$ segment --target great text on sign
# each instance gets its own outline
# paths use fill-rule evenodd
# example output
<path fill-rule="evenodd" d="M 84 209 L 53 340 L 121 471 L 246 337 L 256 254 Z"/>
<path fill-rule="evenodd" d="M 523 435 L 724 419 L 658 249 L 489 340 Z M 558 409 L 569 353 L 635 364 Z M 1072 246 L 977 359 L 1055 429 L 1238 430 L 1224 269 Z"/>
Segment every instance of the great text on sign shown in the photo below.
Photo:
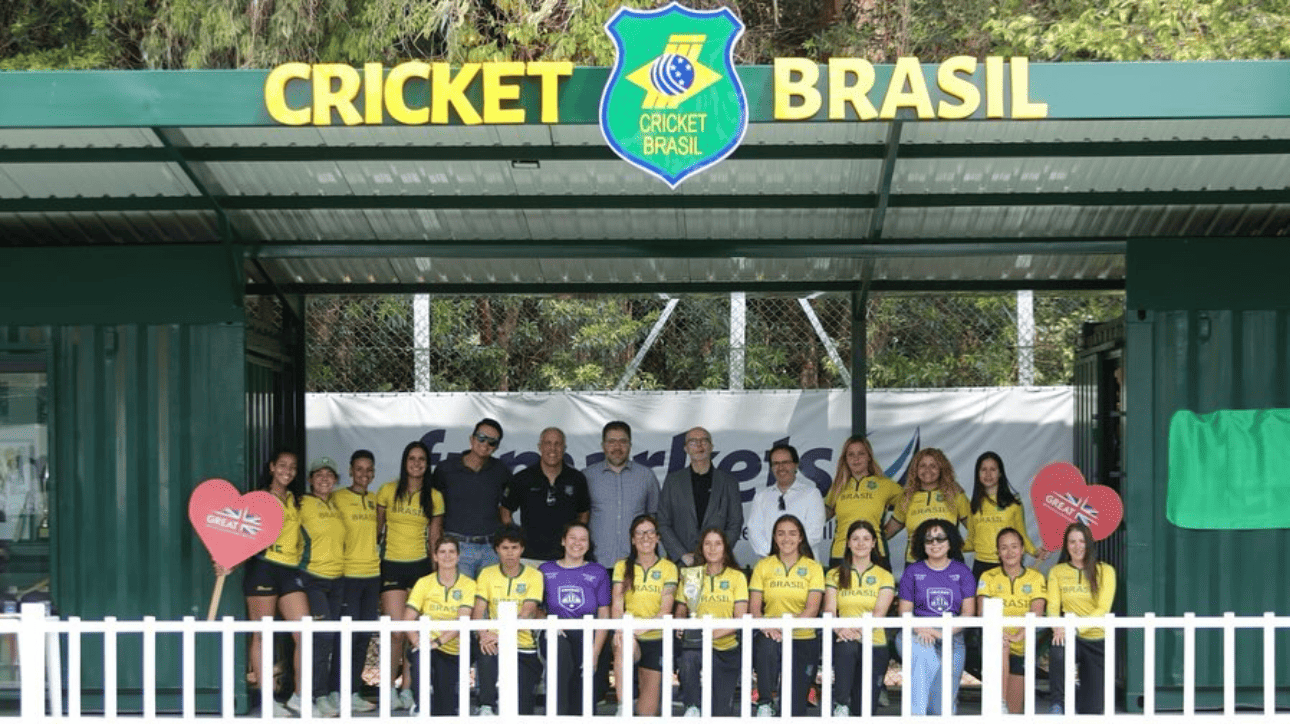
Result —
<path fill-rule="evenodd" d="M 334 111 L 344 125 L 381 125 L 387 113 L 395 122 L 407 125 L 450 124 L 450 109 L 463 125 L 529 123 L 526 109 L 515 104 L 521 97 L 521 79 L 538 78 L 540 90 L 540 123 L 559 123 L 557 91 L 560 79 L 573 75 L 572 62 L 503 62 L 469 63 L 453 69 L 449 64 L 412 61 L 393 66 L 387 74 L 380 63 L 366 63 L 361 71 L 347 64 L 286 63 L 273 69 L 267 77 L 264 92 L 265 107 L 272 119 L 287 126 L 331 125 Z M 405 86 L 416 78 L 427 85 L 429 101 L 426 106 L 410 107 L 405 97 Z M 294 81 L 309 83 L 310 101 L 296 108 L 288 105 L 287 86 Z M 478 80 L 480 105 L 478 109 L 467 91 Z M 357 103 L 362 96 L 362 112 Z"/>
<path fill-rule="evenodd" d="M 1028 58 L 1020 57 L 987 56 L 982 63 L 971 56 L 955 56 L 934 67 L 934 85 L 946 98 L 933 104 L 928 70 L 915 57 L 898 58 L 885 89 L 875 88 L 877 77 L 873 64 L 860 58 L 831 58 L 827 64 L 827 120 L 845 120 L 850 117 L 866 120 L 888 120 L 896 118 L 901 109 L 912 109 L 919 119 L 964 119 L 979 113 L 984 101 L 984 118 L 1039 119 L 1048 116 L 1047 103 L 1030 101 Z M 819 89 L 820 66 L 808 59 L 779 58 L 774 61 L 774 120 L 811 120 L 821 111 L 826 99 Z M 979 65 L 984 65 L 984 95 L 973 81 Z"/>

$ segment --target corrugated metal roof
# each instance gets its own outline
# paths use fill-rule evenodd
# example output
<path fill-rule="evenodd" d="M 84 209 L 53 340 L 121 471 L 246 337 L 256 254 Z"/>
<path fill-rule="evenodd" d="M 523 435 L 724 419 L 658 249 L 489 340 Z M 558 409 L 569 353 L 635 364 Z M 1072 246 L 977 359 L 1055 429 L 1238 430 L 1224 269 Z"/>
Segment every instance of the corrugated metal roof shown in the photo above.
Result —
<path fill-rule="evenodd" d="M 1027 280 L 1120 283 L 1125 240 L 1143 237 L 1286 236 L 1290 231 L 1290 118 L 1117 121 L 789 123 L 751 125 L 737 154 L 673 190 L 611 155 L 595 125 L 528 126 L 97 129 L 0 129 L 0 244 L 86 244 L 219 243 L 225 217 L 233 242 L 249 245 L 251 279 L 289 285 L 567 283 L 788 283 L 921 280 L 1013 284 Z"/>

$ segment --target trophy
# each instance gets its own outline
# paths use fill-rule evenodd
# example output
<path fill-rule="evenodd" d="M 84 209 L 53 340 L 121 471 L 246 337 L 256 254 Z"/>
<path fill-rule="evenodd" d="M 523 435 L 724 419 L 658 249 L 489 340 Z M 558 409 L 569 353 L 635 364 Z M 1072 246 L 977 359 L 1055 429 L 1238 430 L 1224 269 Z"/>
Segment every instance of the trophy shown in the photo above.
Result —
<path fill-rule="evenodd" d="M 688 609 L 690 617 L 697 617 L 704 572 L 704 566 L 683 567 L 680 572 L 681 592 Z M 702 645 L 702 629 L 685 629 L 683 633 L 681 643 L 682 649 L 699 649 Z"/>

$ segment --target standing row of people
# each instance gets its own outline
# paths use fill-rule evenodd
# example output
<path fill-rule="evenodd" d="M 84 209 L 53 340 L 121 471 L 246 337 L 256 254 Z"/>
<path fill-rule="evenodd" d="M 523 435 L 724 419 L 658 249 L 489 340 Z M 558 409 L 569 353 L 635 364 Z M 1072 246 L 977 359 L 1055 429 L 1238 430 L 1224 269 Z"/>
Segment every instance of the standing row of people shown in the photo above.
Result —
<path fill-rule="evenodd" d="M 977 573 L 984 573 L 996 548 L 982 543 L 1005 528 L 1016 533 L 1025 551 L 1045 557 L 1025 538 L 1024 515 L 995 453 L 980 456 L 971 504 L 939 449 L 920 450 L 911 461 L 912 479 L 904 488 L 882 474 L 867 440 L 857 435 L 844 443 L 833 484 L 825 497 L 797 470 L 797 451 L 779 444 L 769 454 L 776 485 L 757 491 L 746 534 L 761 559 L 740 599 L 732 543 L 743 534 L 743 507 L 735 479 L 712 465 L 712 437 L 703 427 L 689 430 L 684 443 L 692 465 L 669 475 L 661 490 L 651 468 L 630 460 L 631 428 L 624 422 L 610 422 L 601 433 L 605 459 L 580 472 L 565 464 L 565 435 L 555 427 L 541 432 L 538 463 L 514 475 L 492 455 L 503 438 L 501 425 L 485 418 L 471 431 L 470 449 L 429 471 L 429 450 L 418 441 L 403 450 L 399 478 L 368 494 L 376 463 L 370 451 L 358 451 L 350 458 L 351 487 L 337 491 L 338 467 L 327 457 L 309 464 L 310 494 L 302 492 L 293 453 L 280 450 L 268 463 L 260 484 L 284 503 L 284 527 L 278 542 L 250 562 L 244 584 L 250 616 L 337 618 L 342 610 L 357 619 L 374 620 L 379 610 L 394 616 L 496 615 L 486 573 L 492 570 L 520 606 L 566 615 L 672 612 L 679 564 L 707 570 L 712 595 L 697 608 L 714 616 L 742 605 L 755 615 L 815 617 L 826 604 L 832 612 L 868 610 L 883 616 L 894 597 L 894 580 L 883 562 L 887 536 L 937 519 L 947 540 L 966 527 L 968 544 L 977 551 Z M 338 634 L 320 635 L 314 646 L 314 709 L 324 717 L 339 713 Z M 646 630 L 627 646 L 615 639 L 615 646 L 639 666 L 641 713 L 649 713 L 664 672 L 658 633 Z M 539 583 L 594 564 L 592 557 L 614 564 L 610 597 L 597 590 L 544 602 Z M 388 652 L 395 707 L 410 708 L 416 679 L 400 636 Z M 732 629 L 716 638 L 714 668 L 723 681 L 737 674 L 738 642 Z M 768 629 L 754 643 L 754 660 L 778 673 L 779 629 Z M 830 587 L 810 552 L 822 549 L 825 517 L 837 516 L 837 534 L 829 551 Z M 819 651 L 812 628 L 794 631 L 792 671 Z M 595 636 L 595 702 L 608 689 L 605 637 Z M 355 634 L 352 668 L 357 693 L 370 635 Z M 496 653 L 495 638 L 479 636 L 481 684 L 489 680 L 487 657 Z M 846 706 L 858 705 L 859 677 L 855 675 L 835 700 Z M 583 650 L 560 637 L 555 654 L 572 666 Z M 457 655 L 456 641 L 432 641 L 431 661 Z M 463 601 L 462 606 L 432 604 L 421 586 Z M 535 658 L 521 661 L 521 676 L 536 683 Z M 695 656 L 681 652 L 681 674 L 694 676 Z M 480 686 L 481 704 L 495 708 L 495 687 Z M 914 535 L 905 555 L 912 563 L 925 553 Z M 431 677 L 456 676 L 456 663 L 433 667 Z M 844 641 L 848 652 L 858 649 L 858 631 L 846 630 Z M 284 716 L 299 711 L 298 693 L 280 707 Z M 583 696 L 566 692 L 556 697 L 572 708 Z M 355 712 L 375 707 L 355 692 Z M 879 648 L 869 680 L 881 681 Z M 789 590 L 807 591 L 799 609 Z M 303 560 L 301 539 L 309 539 L 309 559 Z M 508 527 L 519 512 L 524 529 Z M 253 640 L 252 670 L 260 663 Z M 514 585 L 527 571 L 535 580 Z M 500 524 L 510 538 L 494 538 Z M 714 700 L 714 711 L 730 711 Z"/>

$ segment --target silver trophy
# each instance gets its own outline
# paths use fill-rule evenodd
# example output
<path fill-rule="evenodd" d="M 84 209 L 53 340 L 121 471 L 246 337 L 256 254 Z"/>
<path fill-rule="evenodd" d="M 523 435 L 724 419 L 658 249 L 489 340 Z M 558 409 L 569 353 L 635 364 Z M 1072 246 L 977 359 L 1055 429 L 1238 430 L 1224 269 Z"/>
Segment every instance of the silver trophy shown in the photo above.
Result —
<path fill-rule="evenodd" d="M 681 592 L 688 609 L 690 617 L 697 617 L 704 572 L 704 566 L 683 567 L 680 572 Z M 685 629 L 683 633 L 681 643 L 683 649 L 699 649 L 702 645 L 702 629 Z"/>

